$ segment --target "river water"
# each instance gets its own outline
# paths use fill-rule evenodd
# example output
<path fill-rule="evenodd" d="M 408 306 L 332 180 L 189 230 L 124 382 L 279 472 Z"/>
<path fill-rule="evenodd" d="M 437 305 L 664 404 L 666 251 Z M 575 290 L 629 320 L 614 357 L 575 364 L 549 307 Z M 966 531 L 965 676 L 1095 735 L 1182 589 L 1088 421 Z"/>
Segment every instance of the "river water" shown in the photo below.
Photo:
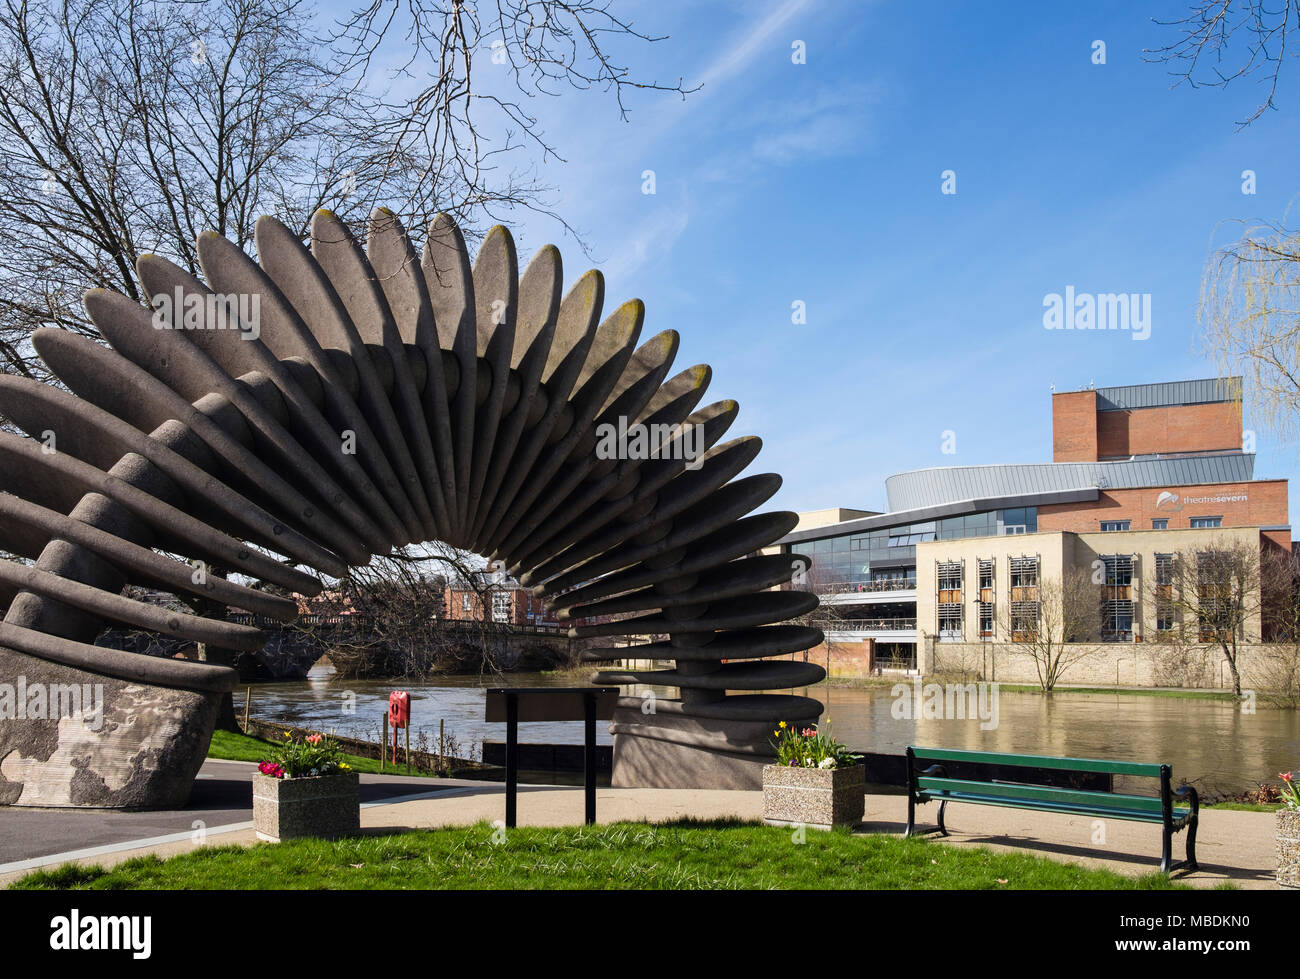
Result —
<path fill-rule="evenodd" d="M 901 687 L 817 687 L 799 691 L 828 705 L 824 718 L 836 738 L 859 750 L 900 755 L 909 744 L 1023 753 L 1172 763 L 1176 783 L 1189 780 L 1213 792 L 1239 792 L 1300 766 L 1300 712 L 1261 708 L 1250 714 L 1231 702 L 1126 694 L 1041 694 L 999 692 L 995 724 L 966 711 L 968 719 L 916 719 L 911 681 Z M 441 677 L 429 684 L 401 685 L 393 681 L 340 680 L 319 666 L 305 681 L 253 685 L 252 714 L 256 718 L 377 740 L 389 691 L 404 688 L 412 695 L 412 747 L 422 732 L 436 751 L 440 720 L 459 743 L 461 757 L 478 757 L 482 740 L 504 740 L 504 725 L 484 722 L 485 689 L 504 686 L 573 686 L 574 678 L 539 674 Z M 521 741 L 579 744 L 582 740 L 582 723 L 530 723 L 521 727 Z M 675 689 L 643 687 L 637 693 L 653 690 L 657 697 L 675 697 Z M 599 743 L 612 742 L 604 723 L 597 730 Z"/>

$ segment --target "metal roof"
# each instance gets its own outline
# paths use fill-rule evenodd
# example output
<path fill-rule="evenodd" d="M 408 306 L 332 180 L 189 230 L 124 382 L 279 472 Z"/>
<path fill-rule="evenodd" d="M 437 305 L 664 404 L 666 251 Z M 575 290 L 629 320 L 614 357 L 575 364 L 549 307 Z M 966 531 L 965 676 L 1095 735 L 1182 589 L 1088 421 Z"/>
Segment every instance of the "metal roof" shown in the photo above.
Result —
<path fill-rule="evenodd" d="M 885 479 L 890 514 L 981 498 L 1025 496 L 1090 488 L 1109 489 L 1181 486 L 1220 483 L 1247 482 L 1253 479 L 1255 454 L 1236 453 L 1230 454 L 1181 457 L 1160 457 L 1118 461 L 998 465 L 925 469 L 896 474 Z"/>
<path fill-rule="evenodd" d="M 1224 402 L 1241 400 L 1242 377 L 1215 378 L 1101 388 L 1096 389 L 1098 411 L 1114 411 L 1169 406 Z"/>
<path fill-rule="evenodd" d="M 947 517 L 1020 507 L 1092 501 L 1098 499 L 1098 491 L 1095 487 L 1063 491 L 950 501 L 945 504 L 891 512 L 828 525 L 792 531 L 775 544 L 795 544 L 811 540 L 857 533 L 932 520 Z"/>

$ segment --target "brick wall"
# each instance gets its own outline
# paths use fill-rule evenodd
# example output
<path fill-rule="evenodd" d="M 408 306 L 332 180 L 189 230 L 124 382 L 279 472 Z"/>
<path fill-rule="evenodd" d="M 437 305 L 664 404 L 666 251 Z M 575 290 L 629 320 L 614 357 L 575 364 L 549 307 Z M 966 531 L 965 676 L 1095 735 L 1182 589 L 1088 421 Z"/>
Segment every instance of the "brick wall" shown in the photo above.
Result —
<path fill-rule="evenodd" d="M 1263 480 L 1246 483 L 1214 484 L 1184 487 L 1168 487 L 1167 491 L 1177 495 L 1177 501 L 1166 500 L 1158 507 L 1162 488 L 1111 490 L 1100 492 L 1097 501 L 1042 506 L 1038 507 L 1038 528 L 1040 532 L 1061 530 L 1082 533 L 1099 531 L 1102 521 L 1130 519 L 1132 530 L 1150 530 L 1154 518 L 1168 518 L 1168 530 L 1190 528 L 1190 518 L 1197 516 L 1222 516 L 1224 527 L 1289 525 L 1288 480 Z M 1208 498 L 1242 496 L 1246 499 L 1209 502 L 1187 502 Z"/>
<path fill-rule="evenodd" d="M 1095 390 L 1053 394 L 1053 462 L 1097 461 L 1098 457 L 1097 400 Z"/>
<path fill-rule="evenodd" d="M 558 625 L 553 612 L 547 610 L 544 601 L 527 588 L 497 588 L 493 594 L 508 594 L 511 598 L 506 622 L 515 625 Z M 483 613 L 479 599 L 472 591 L 447 587 L 444 612 L 449 620 L 466 621 L 478 621 L 482 619 Z M 490 594 L 487 599 L 489 603 L 488 616 L 492 618 L 492 599 Z M 464 599 L 468 596 L 470 600 L 470 608 L 465 610 Z"/>
<path fill-rule="evenodd" d="M 1240 451 L 1242 444 L 1242 409 L 1240 401 L 1208 404 L 1158 407 L 1122 411 L 1108 411 L 1097 414 L 1095 429 L 1097 457 L 1102 459 L 1147 454 L 1230 450 Z"/>

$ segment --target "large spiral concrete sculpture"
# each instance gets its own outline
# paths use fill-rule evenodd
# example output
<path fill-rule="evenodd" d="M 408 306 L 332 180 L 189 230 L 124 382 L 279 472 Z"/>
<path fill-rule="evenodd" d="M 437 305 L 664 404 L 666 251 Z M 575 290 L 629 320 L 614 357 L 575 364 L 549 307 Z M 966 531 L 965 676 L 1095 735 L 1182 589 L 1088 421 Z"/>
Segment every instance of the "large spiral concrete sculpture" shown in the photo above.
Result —
<path fill-rule="evenodd" d="M 614 721 L 616 785 L 754 786 L 776 720 L 814 719 L 822 705 L 802 696 L 726 692 L 788 689 L 822 680 L 823 669 L 803 661 L 755 661 L 809 649 L 823 639 L 818 630 L 782 623 L 817 606 L 815 595 L 773 588 L 791 580 L 791 557 L 758 554 L 796 523 L 790 512 L 749 515 L 779 488 L 777 475 L 739 476 L 760 450 L 755 436 L 722 441 L 738 412 L 733 400 L 701 406 L 711 369 L 696 365 L 669 377 L 679 336 L 668 330 L 639 345 L 644 308 L 631 300 L 602 321 L 603 279 L 590 270 L 563 295 L 560 253 L 543 247 L 520 276 L 512 236 L 499 225 L 488 233 L 472 266 L 459 228 L 443 214 L 432 223 L 420 255 L 391 211 L 373 214 L 364 250 L 334 214 L 320 210 L 312 221 L 310 250 L 282 223 L 265 217 L 255 226 L 259 264 L 214 231 L 199 236 L 197 250 L 206 284 L 158 255 L 141 257 L 136 272 L 153 309 L 112 291 L 87 292 L 84 306 L 109 346 L 57 329 L 37 331 L 31 343 L 63 387 L 0 376 L 0 413 L 32 437 L 0 432 L 0 547 L 35 563 L 0 562 L 0 679 L 15 697 L 46 690 L 44 715 L 32 698 L 0 722 L 0 803 L 39 806 L 160 807 L 184 805 L 210 740 L 221 699 L 238 681 L 231 668 L 116 651 L 91 645 L 105 625 L 124 624 L 226 649 L 258 650 L 265 636 L 254 627 L 161 609 L 121 594 L 133 583 L 291 622 L 298 612 L 288 594 L 318 595 L 321 581 L 408 543 L 437 539 L 502 561 L 583 637 L 662 634 L 670 638 L 634 654 L 676 661 L 674 670 L 597 673 L 600 684 L 667 684 L 682 689 L 681 700 L 623 697 Z M 620 425 L 662 434 L 655 453 L 600 453 L 600 434 Z M 585 654 L 595 662 L 625 657 L 627 649 L 601 648 Z M 95 690 L 103 690 L 103 716 L 91 718 Z"/>

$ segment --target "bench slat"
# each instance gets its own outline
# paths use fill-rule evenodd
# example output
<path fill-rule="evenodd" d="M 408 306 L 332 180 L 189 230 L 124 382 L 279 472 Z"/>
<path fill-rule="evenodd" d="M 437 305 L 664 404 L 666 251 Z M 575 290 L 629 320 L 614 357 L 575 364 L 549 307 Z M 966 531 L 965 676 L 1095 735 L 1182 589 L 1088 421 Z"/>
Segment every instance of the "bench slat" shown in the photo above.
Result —
<path fill-rule="evenodd" d="M 1161 799 L 1153 797 L 1000 782 L 984 782 L 925 776 L 919 776 L 916 783 L 923 791 L 928 790 L 1030 801 L 1055 802 L 1103 807 L 1108 809 L 1160 814 L 1162 810 Z"/>
<path fill-rule="evenodd" d="M 1058 812 L 1066 814 L 1103 816 L 1123 820 L 1159 824 L 1163 821 L 1160 813 L 1151 813 L 1133 810 L 1111 810 L 1103 807 L 1064 803 L 1032 801 L 961 793 L 925 792 L 919 801 L 950 802 Z M 1183 827 L 1190 815 L 1190 809 L 1175 809 L 1172 816 L 1172 828 L 1179 829 Z"/>
<path fill-rule="evenodd" d="M 1057 770 L 1067 770 L 1151 777 L 1159 777 L 1161 768 L 1159 764 L 1093 759 L 1010 754 L 912 746 L 913 757 L 919 762 L 942 761 L 953 761 L 1039 768 Z"/>

